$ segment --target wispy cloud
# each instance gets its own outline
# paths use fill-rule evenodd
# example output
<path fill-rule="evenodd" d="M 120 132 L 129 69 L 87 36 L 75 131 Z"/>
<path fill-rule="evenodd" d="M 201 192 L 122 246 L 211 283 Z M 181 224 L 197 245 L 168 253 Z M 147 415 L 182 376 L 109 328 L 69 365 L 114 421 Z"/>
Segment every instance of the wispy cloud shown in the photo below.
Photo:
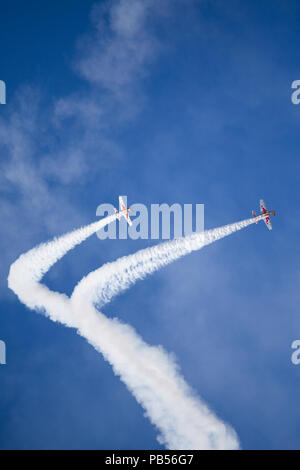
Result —
<path fill-rule="evenodd" d="M 146 0 L 142 2 L 138 0 L 121 0 L 117 2 L 108 2 L 95 6 L 92 12 L 93 33 L 85 37 L 80 44 L 81 57 L 75 67 L 83 77 L 89 81 L 110 91 L 119 98 L 123 95 L 146 74 L 147 66 L 155 56 L 159 47 L 159 43 L 149 28 L 148 18 L 159 12 L 156 1 Z M 84 52 L 89 49 L 89 55 Z M 166 6 L 166 1 L 161 2 Z"/>
<path fill-rule="evenodd" d="M 123 125 L 140 111 L 142 104 L 141 93 L 137 91 L 141 79 L 147 72 L 147 67 L 159 51 L 159 42 L 150 30 L 149 23 L 153 17 L 166 9 L 168 2 L 164 1 L 160 7 L 153 1 L 121 0 L 117 2 L 110 1 L 94 5 L 91 15 L 92 30 L 78 41 L 79 46 L 73 68 L 85 80 L 84 87 L 65 96 L 56 97 L 52 101 L 45 93 L 29 87 L 23 87 L 5 109 L 5 118 L 0 119 L 0 136 L 1 166 L 0 183 L 3 197 L 0 204 L 0 215 L 6 236 L 1 237 L 1 249 L 4 254 L 1 270 L 6 271 L 16 252 L 16 245 L 21 251 L 33 241 L 33 230 L 38 237 L 43 233 L 51 234 L 80 223 L 83 216 L 78 206 L 75 211 L 71 204 L 71 188 L 85 185 L 92 176 L 101 175 L 106 168 L 123 162 L 122 148 L 112 136 L 112 129 Z M 30 217 L 31 224 L 27 223 Z"/>

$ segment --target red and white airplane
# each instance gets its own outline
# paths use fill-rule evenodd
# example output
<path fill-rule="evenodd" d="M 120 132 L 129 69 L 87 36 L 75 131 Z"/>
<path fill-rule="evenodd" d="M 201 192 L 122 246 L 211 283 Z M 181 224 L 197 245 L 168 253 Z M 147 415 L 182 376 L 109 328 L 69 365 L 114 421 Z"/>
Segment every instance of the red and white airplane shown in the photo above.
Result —
<path fill-rule="evenodd" d="M 132 210 L 131 208 L 127 208 L 123 198 L 121 197 L 123 196 L 119 196 L 119 212 L 115 207 L 115 213 L 117 214 L 117 218 L 120 220 L 122 216 L 126 219 L 127 222 L 131 227 L 132 223 L 132 222 L 129 216 L 129 211 L 133 211 Z"/>
<path fill-rule="evenodd" d="M 253 217 L 260 217 L 256 223 L 258 223 L 258 221 L 262 219 L 265 223 L 268 229 L 271 230 L 272 230 L 271 215 L 275 215 L 275 211 L 268 211 L 264 200 L 262 199 L 261 198 L 260 203 L 261 216 L 257 216 L 254 210 L 252 210 L 252 213 Z"/>

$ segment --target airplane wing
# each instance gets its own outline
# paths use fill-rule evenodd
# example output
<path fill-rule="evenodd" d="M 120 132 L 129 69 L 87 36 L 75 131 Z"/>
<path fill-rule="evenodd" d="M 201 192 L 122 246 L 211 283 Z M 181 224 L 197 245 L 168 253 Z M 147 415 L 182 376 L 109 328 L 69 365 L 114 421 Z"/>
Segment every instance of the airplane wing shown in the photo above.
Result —
<path fill-rule="evenodd" d="M 122 196 L 119 196 L 119 205 L 120 211 L 126 210 L 126 208 L 127 208 L 123 198 Z"/>
<path fill-rule="evenodd" d="M 269 216 L 266 220 L 265 218 L 265 222 L 266 224 L 268 229 L 271 230 L 272 230 L 272 225 L 270 217 Z"/>
<path fill-rule="evenodd" d="M 127 208 L 123 198 L 121 197 L 123 196 L 119 196 L 119 207 L 121 212 L 126 210 Z M 131 227 L 132 223 L 132 222 L 129 216 L 128 211 L 126 213 L 122 214 L 126 220 L 127 222 Z"/>
<path fill-rule="evenodd" d="M 261 213 L 264 214 L 268 212 L 265 201 L 262 198 L 260 201 L 260 205 Z M 266 225 L 269 230 L 272 230 L 272 225 L 270 216 L 264 218 L 264 221 Z"/>
<path fill-rule="evenodd" d="M 262 199 L 260 199 L 260 205 L 261 213 L 263 213 L 267 212 L 267 209 L 265 201 Z"/>
<path fill-rule="evenodd" d="M 132 222 L 128 214 L 125 214 L 124 216 L 129 225 L 132 226 Z"/>

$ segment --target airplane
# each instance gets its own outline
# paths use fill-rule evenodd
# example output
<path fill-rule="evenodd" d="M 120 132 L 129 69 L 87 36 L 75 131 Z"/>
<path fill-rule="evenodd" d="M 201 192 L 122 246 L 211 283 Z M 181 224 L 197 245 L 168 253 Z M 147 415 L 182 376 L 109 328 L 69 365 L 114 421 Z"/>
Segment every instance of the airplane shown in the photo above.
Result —
<path fill-rule="evenodd" d="M 131 227 L 132 223 L 132 222 L 129 216 L 129 211 L 132 211 L 132 207 L 127 209 L 126 205 L 122 197 L 123 196 L 119 196 L 119 208 L 122 210 L 118 211 L 115 207 L 115 212 L 117 215 L 118 220 L 120 220 L 122 216 L 126 219 L 127 222 Z"/>
<path fill-rule="evenodd" d="M 268 211 L 265 201 L 262 199 L 260 199 L 260 204 L 261 216 L 257 216 L 254 210 L 252 210 L 252 213 L 253 217 L 260 217 L 260 219 L 255 223 L 257 224 L 259 220 L 263 219 L 266 225 L 269 230 L 272 230 L 271 215 L 275 215 L 275 211 Z"/>

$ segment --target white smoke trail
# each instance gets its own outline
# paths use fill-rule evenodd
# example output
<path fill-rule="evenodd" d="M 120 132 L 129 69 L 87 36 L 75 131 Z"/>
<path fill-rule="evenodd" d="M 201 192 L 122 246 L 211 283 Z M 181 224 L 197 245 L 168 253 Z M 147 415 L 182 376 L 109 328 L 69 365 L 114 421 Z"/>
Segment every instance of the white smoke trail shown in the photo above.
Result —
<path fill-rule="evenodd" d="M 72 314 L 69 299 L 66 295 L 52 291 L 45 286 L 39 283 L 45 273 L 60 259 L 69 251 L 93 234 L 116 219 L 116 213 L 105 218 L 64 235 L 49 242 L 40 245 L 23 254 L 11 265 L 8 280 L 8 287 L 14 291 L 21 301 L 30 308 L 42 311 L 54 321 L 59 321 L 69 326 L 72 326 Z"/>
<path fill-rule="evenodd" d="M 94 302 L 107 303 L 114 295 L 130 286 L 134 282 L 164 265 L 188 253 L 259 220 L 261 216 L 234 224 L 156 246 L 109 264 L 90 274 L 80 282 L 74 291 L 71 301 L 63 294 L 53 292 L 39 282 L 46 271 L 71 249 L 105 225 L 116 219 L 114 215 L 102 220 L 41 245 L 20 256 L 11 267 L 8 280 L 8 285 L 28 307 L 44 311 L 52 320 L 61 322 L 74 328 L 101 352 L 144 408 L 150 420 L 160 431 L 160 441 L 170 448 L 181 449 L 199 448 L 208 449 L 221 449 L 238 448 L 238 441 L 234 431 L 219 420 L 200 399 L 195 396 L 179 373 L 176 364 L 161 347 L 152 347 L 143 342 L 133 329 L 115 319 L 110 320 L 92 306 Z"/>
<path fill-rule="evenodd" d="M 188 254 L 246 227 L 262 219 L 265 216 L 256 216 L 258 217 L 248 219 L 238 222 L 199 233 L 194 233 L 188 237 L 184 237 L 141 250 L 134 254 L 120 258 L 114 262 L 108 263 L 85 277 L 80 281 L 74 290 L 72 297 L 77 297 L 82 293 L 89 296 L 98 308 L 110 302 L 114 296 L 127 289 L 137 281 L 183 256 Z"/>
<path fill-rule="evenodd" d="M 106 335 L 107 342 L 97 341 L 97 336 L 101 334 L 96 321 L 92 328 L 83 324 L 80 330 L 108 360 L 113 366 L 115 371 L 127 385 L 138 401 L 145 408 L 150 419 L 161 431 L 160 441 L 170 448 L 181 449 L 195 448 L 214 449 L 238 448 L 238 441 L 232 429 L 225 425 L 210 412 L 205 404 L 193 395 L 179 373 L 175 363 L 162 348 L 151 348 L 142 342 L 134 330 L 114 319 L 110 324 Z M 185 255 L 260 220 L 261 216 L 229 225 L 161 244 L 122 258 L 112 263 L 108 263 L 81 280 L 74 290 L 71 300 L 78 318 L 88 302 L 90 315 L 96 317 L 98 313 L 92 305 L 96 303 L 98 308 L 109 302 L 116 295 L 147 275 Z M 100 314 L 104 323 L 106 318 Z"/>

